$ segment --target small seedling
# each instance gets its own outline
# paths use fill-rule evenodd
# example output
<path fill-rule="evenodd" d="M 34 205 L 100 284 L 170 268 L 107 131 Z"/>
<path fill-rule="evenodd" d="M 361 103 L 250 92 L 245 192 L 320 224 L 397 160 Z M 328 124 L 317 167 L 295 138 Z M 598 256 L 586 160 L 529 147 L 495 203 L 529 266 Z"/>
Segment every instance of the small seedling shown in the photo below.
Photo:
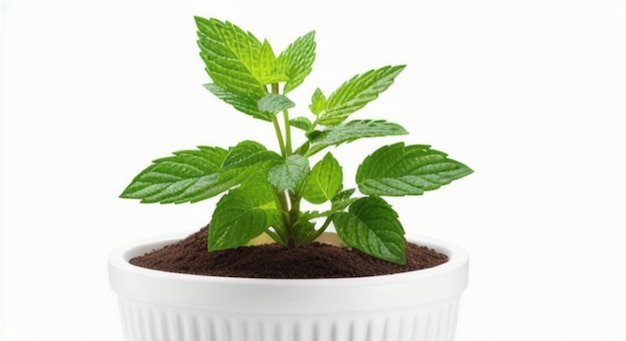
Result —
<path fill-rule="evenodd" d="M 262 41 L 230 22 L 196 17 L 200 53 L 212 82 L 204 86 L 213 94 L 239 111 L 266 123 L 276 134 L 279 151 L 273 151 L 257 141 L 245 140 L 230 148 L 200 146 L 195 149 L 174 152 L 172 156 L 158 159 L 136 176 L 122 194 L 122 198 L 140 199 L 142 203 L 193 203 L 225 193 L 217 203 L 209 224 L 208 251 L 239 248 L 264 233 L 285 247 L 298 247 L 314 241 L 332 223 L 339 237 L 349 246 L 377 258 L 400 264 L 406 263 L 404 231 L 396 212 L 382 197 L 416 195 L 433 190 L 471 173 L 471 168 L 426 145 L 406 145 L 402 142 L 381 147 L 365 158 L 356 171 L 357 190 L 343 188 L 343 172 L 340 164 L 329 149 L 358 139 L 409 134 L 402 126 L 384 120 L 350 119 L 351 115 L 375 99 L 390 86 L 405 67 L 401 65 L 378 68 L 352 77 L 327 96 L 318 88 L 312 93 L 309 116 L 290 117 L 296 105 L 287 95 L 301 84 L 310 73 L 315 59 L 315 31 L 298 38 L 277 56 L 267 40 Z M 304 134 L 304 144 L 294 147 L 292 133 L 296 129 Z M 324 207 L 318 210 L 304 210 L 303 199 L 312 207 Z"/>

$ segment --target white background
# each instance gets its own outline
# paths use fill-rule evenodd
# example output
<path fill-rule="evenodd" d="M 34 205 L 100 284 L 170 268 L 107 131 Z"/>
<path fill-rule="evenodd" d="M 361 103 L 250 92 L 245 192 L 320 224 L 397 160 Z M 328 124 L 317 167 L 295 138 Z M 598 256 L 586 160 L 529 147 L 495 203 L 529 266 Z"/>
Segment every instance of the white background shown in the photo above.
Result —
<path fill-rule="evenodd" d="M 470 285 L 463 297 L 457 335 L 459 341 L 602 341 L 626 341 L 626 216 L 625 114 L 626 110 L 626 1 L 300 1 L 117 1 L 17 1 L 2 2 L 2 114 L 0 122 L 3 201 L 0 235 L 0 341 L 122 341 L 115 297 L 107 284 L 106 259 L 111 249 L 134 240 L 164 234 L 192 232 L 209 221 L 214 200 L 188 205 L 144 205 L 117 197 L 133 176 L 156 158 L 197 145 L 231 146 L 245 137 L 274 145 L 272 129 L 265 124 L 233 111 L 200 86 L 208 81 L 195 44 L 194 15 L 227 19 L 271 41 L 277 53 L 298 36 L 316 29 L 317 57 L 312 76 L 294 93 L 298 114 L 305 114 L 311 92 L 319 85 L 327 94 L 354 74 L 389 64 L 409 65 L 390 89 L 356 116 L 360 118 L 385 118 L 404 125 L 412 134 L 400 139 L 377 139 L 355 142 L 336 154 L 342 163 L 355 164 L 379 145 L 399 140 L 430 144 L 473 167 L 475 173 L 441 190 L 417 197 L 393 201 L 408 232 L 448 240 L 466 247 L 471 255 Z M 349 175 L 355 166 L 344 167 Z"/>

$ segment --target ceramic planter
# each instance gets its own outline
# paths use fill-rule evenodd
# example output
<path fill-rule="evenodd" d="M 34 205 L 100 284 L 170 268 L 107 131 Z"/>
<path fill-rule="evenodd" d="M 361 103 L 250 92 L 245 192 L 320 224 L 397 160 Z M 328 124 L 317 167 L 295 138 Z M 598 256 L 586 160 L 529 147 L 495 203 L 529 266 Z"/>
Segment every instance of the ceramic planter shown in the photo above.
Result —
<path fill-rule="evenodd" d="M 137 243 L 114 251 L 109 257 L 109 275 L 111 288 L 118 294 L 123 330 L 126 341 L 443 341 L 454 340 L 460 295 L 467 285 L 468 271 L 468 254 L 456 245 L 429 239 L 408 237 L 409 242 L 430 247 L 449 256 L 449 262 L 429 269 L 383 276 L 337 279 L 247 279 L 178 274 L 147 269 L 131 265 L 129 259 L 176 241 L 176 239 L 163 239 Z"/>

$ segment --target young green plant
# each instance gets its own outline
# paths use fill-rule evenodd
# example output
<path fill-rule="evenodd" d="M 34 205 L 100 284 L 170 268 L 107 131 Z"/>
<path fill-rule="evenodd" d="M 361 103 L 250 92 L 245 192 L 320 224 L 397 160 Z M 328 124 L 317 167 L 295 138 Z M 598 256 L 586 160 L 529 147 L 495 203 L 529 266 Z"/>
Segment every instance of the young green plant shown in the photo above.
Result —
<path fill-rule="evenodd" d="M 264 232 L 284 247 L 298 247 L 313 241 L 332 223 L 339 237 L 349 246 L 377 258 L 400 264 L 406 263 L 404 230 L 395 211 L 382 197 L 416 195 L 433 190 L 471 173 L 471 168 L 426 145 L 406 145 L 402 142 L 381 147 L 365 158 L 356 171 L 357 190 L 343 188 L 343 171 L 338 161 L 328 149 L 357 139 L 408 134 L 402 126 L 383 120 L 351 119 L 351 115 L 375 99 L 391 85 L 405 66 L 385 66 L 352 77 L 327 96 L 318 88 L 313 92 L 308 108 L 312 115 L 291 117 L 295 104 L 287 95 L 301 84 L 310 73 L 315 59 L 315 31 L 298 38 L 277 56 L 267 40 L 260 41 L 252 34 L 227 21 L 196 17 L 200 54 L 212 83 L 203 85 L 214 95 L 239 111 L 261 121 L 266 121 L 275 132 L 278 144 L 277 152 L 256 141 L 245 140 L 229 148 L 200 146 L 194 149 L 175 152 L 170 156 L 156 160 L 136 176 L 120 196 L 139 200 L 143 203 L 171 203 L 196 202 L 225 193 L 217 203 L 209 224 L 208 251 L 241 247 Z M 304 142 L 296 148 L 292 134 L 296 130 L 304 133 Z M 325 207 L 319 210 L 303 210 L 303 199 L 315 207 Z"/>

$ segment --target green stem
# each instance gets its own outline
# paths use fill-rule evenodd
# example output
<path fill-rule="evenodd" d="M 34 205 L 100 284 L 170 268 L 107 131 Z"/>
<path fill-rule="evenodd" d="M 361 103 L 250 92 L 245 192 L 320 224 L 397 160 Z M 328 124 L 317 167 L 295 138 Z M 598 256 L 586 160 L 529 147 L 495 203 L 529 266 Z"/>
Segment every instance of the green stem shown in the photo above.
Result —
<path fill-rule="evenodd" d="M 286 231 L 287 235 L 287 239 L 290 239 L 292 234 L 291 229 L 290 217 L 288 200 L 287 196 L 288 195 L 284 192 L 280 193 L 277 193 L 281 205 L 282 217 Z"/>
<path fill-rule="evenodd" d="M 287 156 L 285 146 L 280 126 L 276 117 L 274 116 L 273 115 L 272 120 L 272 121 L 275 131 L 278 141 L 282 156 Z"/>
<path fill-rule="evenodd" d="M 275 192 L 280 202 L 281 210 L 281 216 L 283 225 L 280 229 L 281 233 L 280 234 L 284 242 L 282 243 L 285 247 L 292 248 L 296 247 L 297 237 L 296 239 L 297 234 L 294 228 L 295 222 L 292 218 L 293 214 L 289 204 L 293 201 L 286 190 L 282 192 Z"/>
<path fill-rule="evenodd" d="M 291 133 L 289 122 L 289 118 L 288 111 L 284 109 L 283 114 L 284 120 L 285 138 L 283 138 L 282 132 L 279 125 L 278 120 L 274 117 L 272 120 L 279 142 L 281 149 L 281 154 L 284 156 L 288 156 L 292 154 Z M 278 83 L 271 83 L 271 92 L 274 94 L 279 94 L 280 92 Z"/>
<path fill-rule="evenodd" d="M 283 110 L 283 115 L 285 131 L 286 147 L 287 155 L 289 155 L 293 154 L 292 148 L 291 137 L 291 131 L 289 119 L 289 115 L 288 110 Z"/>
<path fill-rule="evenodd" d="M 282 192 L 279 196 L 283 210 L 283 219 L 288 237 L 288 247 L 296 247 L 298 241 L 296 227 L 296 222 L 298 221 L 300 212 L 300 197 L 294 193 L 290 192 Z M 283 121 L 285 132 L 284 139 L 276 116 L 272 117 L 272 120 L 280 146 L 282 156 L 285 157 L 292 155 L 293 153 L 291 138 L 291 129 L 289 121 L 289 115 L 288 110 L 283 110 Z M 271 83 L 271 92 L 274 94 L 280 94 L 279 83 Z"/>
<path fill-rule="evenodd" d="M 290 192 L 289 193 L 289 194 L 291 206 L 289 217 L 290 217 L 290 222 L 292 226 L 295 225 L 299 218 L 300 210 L 300 204 L 301 198 L 294 193 Z"/>
<path fill-rule="evenodd" d="M 290 201 L 291 206 L 289 212 L 289 223 L 290 241 L 289 243 L 290 247 L 294 247 L 298 246 L 298 235 L 296 226 L 299 218 L 300 212 L 300 204 L 301 198 L 293 192 L 289 192 L 288 194 Z"/>

